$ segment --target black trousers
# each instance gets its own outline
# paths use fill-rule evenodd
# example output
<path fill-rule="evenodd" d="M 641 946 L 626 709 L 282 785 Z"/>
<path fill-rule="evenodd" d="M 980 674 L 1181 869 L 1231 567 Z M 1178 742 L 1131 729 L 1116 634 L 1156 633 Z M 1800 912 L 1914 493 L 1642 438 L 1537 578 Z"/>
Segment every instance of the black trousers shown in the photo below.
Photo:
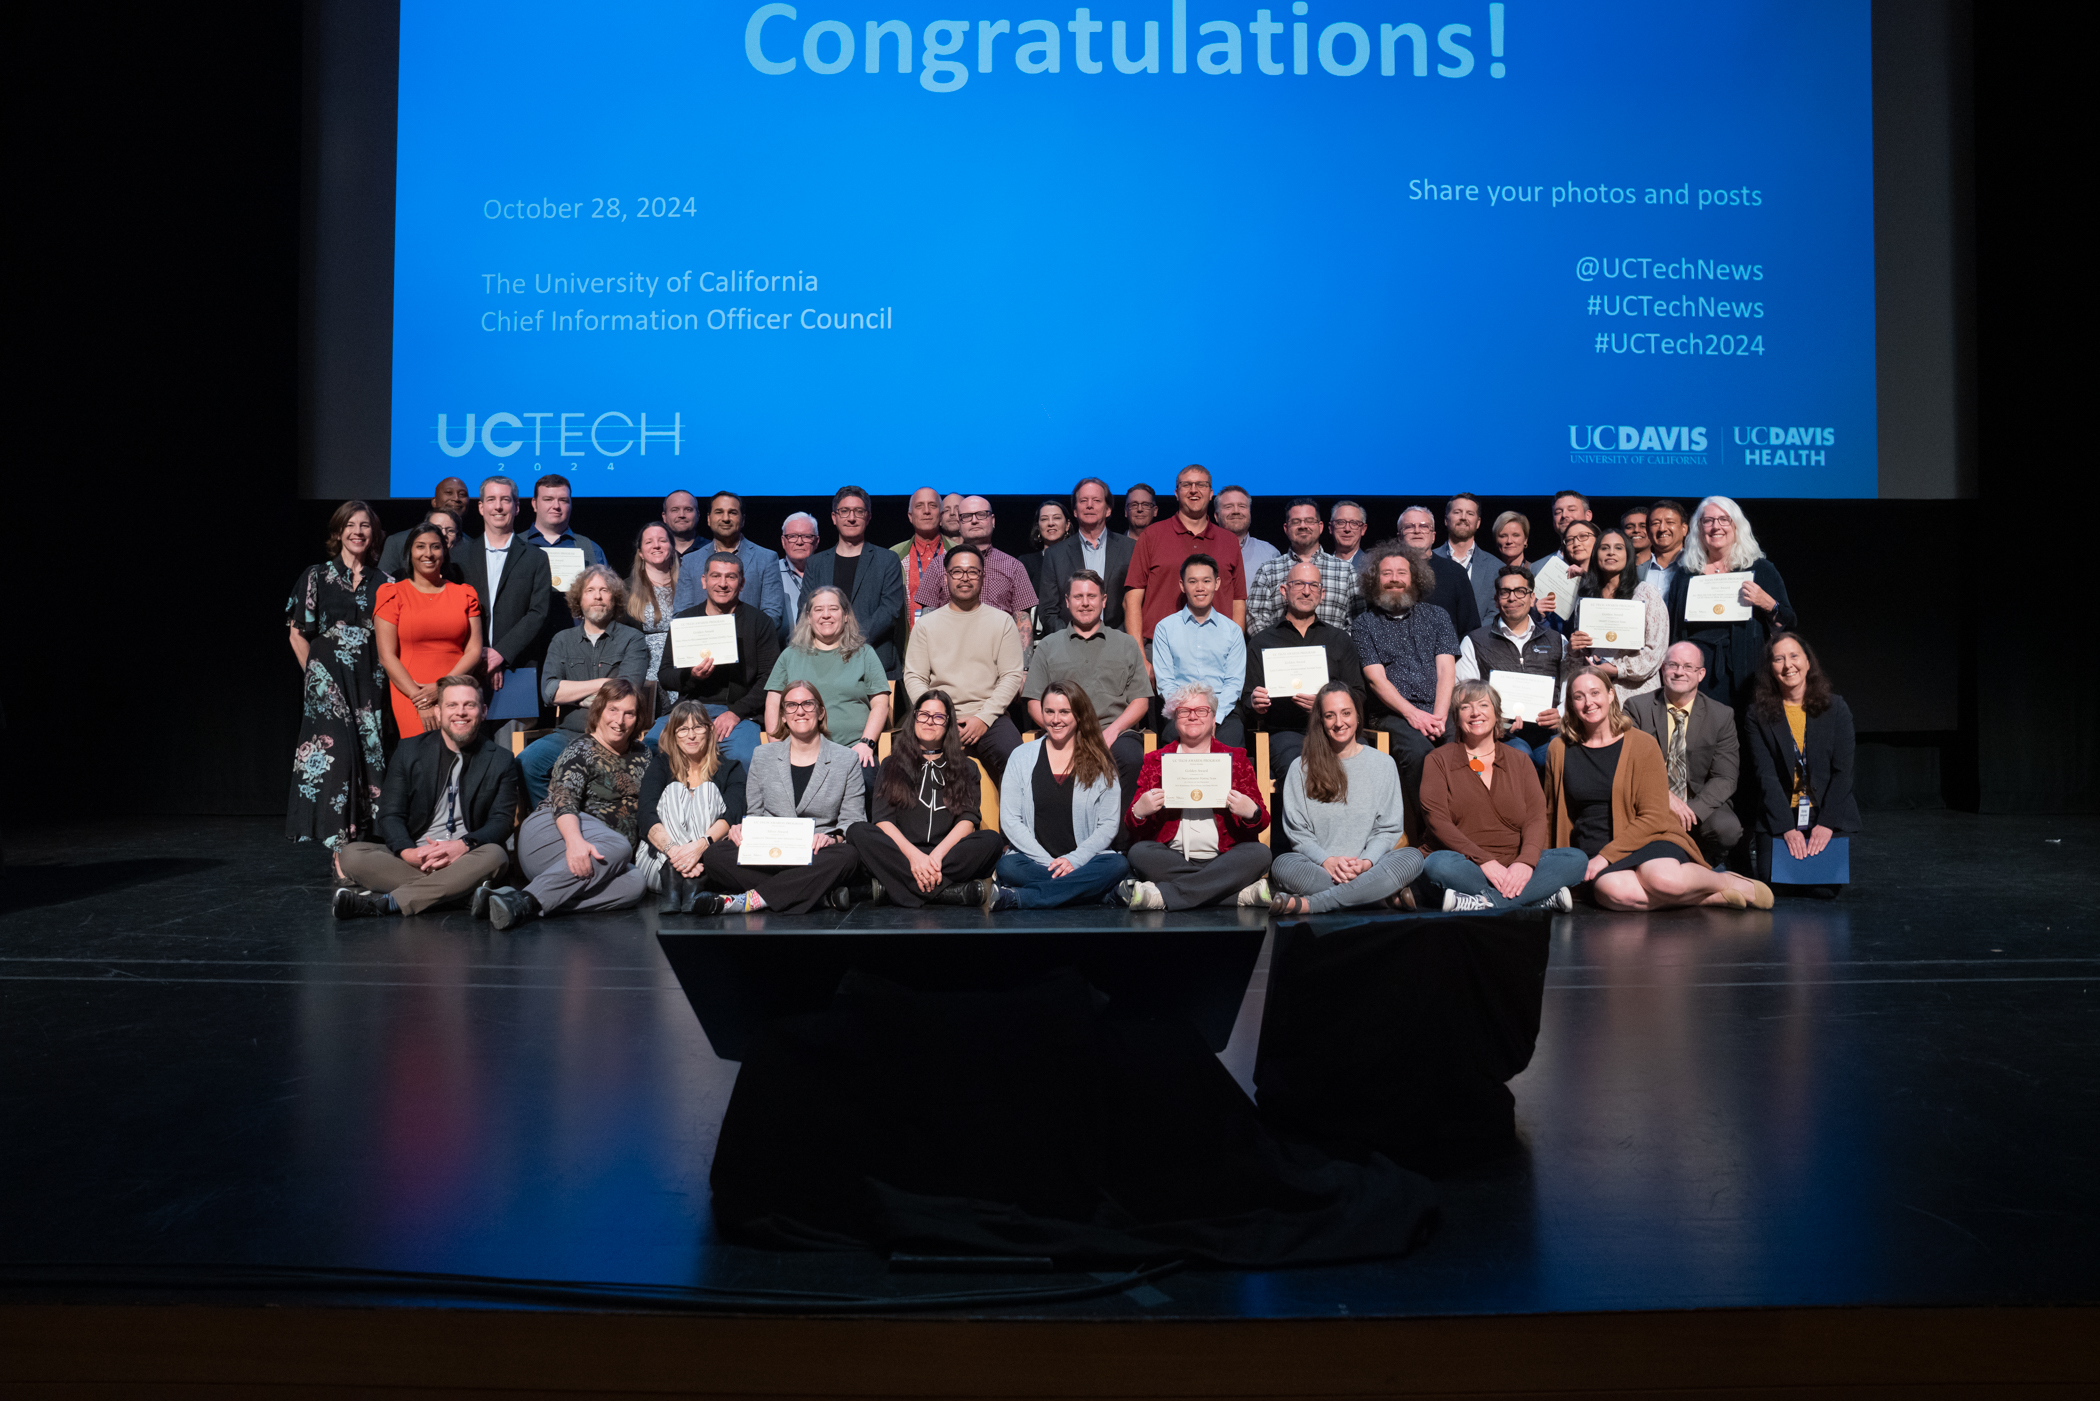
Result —
<path fill-rule="evenodd" d="M 885 831 L 871 821 L 848 828 L 847 838 L 867 872 L 881 882 L 891 903 L 913 909 L 928 903 L 911 872 L 909 861 Z M 954 884 L 990 876 L 1006 845 L 1000 833 L 980 830 L 963 837 L 943 856 L 941 866 L 943 884 Z"/>
<path fill-rule="evenodd" d="M 1001 714 L 987 729 L 986 733 L 973 745 L 964 745 L 964 752 L 982 763 L 995 785 L 1001 782 L 1008 757 L 1022 742 L 1020 732 L 1008 716 Z"/>
<path fill-rule="evenodd" d="M 755 891 L 762 896 L 767 907 L 783 913 L 806 913 L 816 908 L 830 890 L 847 882 L 860 868 L 860 859 L 850 842 L 836 842 L 816 851 L 809 867 L 741 866 L 738 846 L 726 839 L 710 845 L 703 858 L 705 883 L 731 894 Z"/>
<path fill-rule="evenodd" d="M 1377 727 L 1389 734 L 1391 755 L 1399 770 L 1403 791 L 1406 831 L 1410 841 L 1416 840 L 1424 830 L 1419 802 L 1420 781 L 1427 758 L 1440 741 L 1429 739 L 1399 715 L 1388 715 L 1377 720 Z"/>

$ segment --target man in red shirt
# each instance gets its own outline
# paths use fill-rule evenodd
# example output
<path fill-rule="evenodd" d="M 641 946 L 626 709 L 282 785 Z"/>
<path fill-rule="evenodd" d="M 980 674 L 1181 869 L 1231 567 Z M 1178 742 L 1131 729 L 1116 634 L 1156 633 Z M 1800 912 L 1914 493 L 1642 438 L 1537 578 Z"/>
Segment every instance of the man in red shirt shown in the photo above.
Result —
<path fill-rule="evenodd" d="M 1212 489 L 1210 471 L 1199 464 L 1184 468 L 1176 479 L 1177 514 L 1148 527 L 1141 535 L 1127 575 L 1124 614 L 1127 627 L 1137 619 L 1137 635 L 1148 648 L 1158 622 L 1183 607 L 1180 576 L 1182 562 L 1193 553 L 1206 553 L 1216 560 L 1219 572 L 1216 599 L 1220 609 L 1229 602 L 1232 621 L 1244 629 L 1247 596 L 1246 579 L 1237 536 L 1209 518 Z"/>

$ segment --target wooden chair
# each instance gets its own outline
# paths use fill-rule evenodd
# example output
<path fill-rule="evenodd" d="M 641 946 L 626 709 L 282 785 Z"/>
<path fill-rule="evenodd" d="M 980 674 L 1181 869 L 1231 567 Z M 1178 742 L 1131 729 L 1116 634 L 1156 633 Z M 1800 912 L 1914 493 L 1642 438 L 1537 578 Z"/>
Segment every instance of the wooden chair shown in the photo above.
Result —
<path fill-rule="evenodd" d="M 1000 802 L 1000 791 L 981 761 L 973 758 L 972 762 L 977 766 L 980 780 L 980 831 L 1000 832 L 999 818 Z"/>

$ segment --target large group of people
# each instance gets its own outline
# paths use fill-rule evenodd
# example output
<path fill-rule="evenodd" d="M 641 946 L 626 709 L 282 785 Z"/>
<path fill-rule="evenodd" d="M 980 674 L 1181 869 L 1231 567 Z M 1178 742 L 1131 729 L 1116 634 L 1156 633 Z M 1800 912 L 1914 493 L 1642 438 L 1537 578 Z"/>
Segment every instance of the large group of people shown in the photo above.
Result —
<path fill-rule="evenodd" d="M 324 557 L 296 581 L 286 617 L 305 698 L 288 819 L 290 836 L 331 850 L 338 916 L 409 914 L 456 901 L 503 929 L 560 911 L 621 909 L 653 898 L 664 913 L 800 913 L 862 901 L 999 910 L 1101 902 L 1141 911 L 1241 904 L 1296 915 L 1346 908 L 1570 909 L 1579 894 L 1606 908 L 1771 907 L 1774 864 L 1810 860 L 1858 829 L 1851 716 L 1797 625 L 1785 583 L 1734 500 L 1656 501 L 1606 522 L 1573 490 L 1551 500 L 1552 551 L 1533 557 L 1533 521 L 1465 494 L 1403 510 L 1380 544 L 1359 502 L 1286 502 L 1281 548 L 1252 537 L 1253 496 L 1192 464 L 1175 475 L 1171 500 L 1133 483 L 1121 497 L 1096 476 L 1035 509 L 1024 555 L 1000 550 L 989 498 L 922 487 L 908 501 L 909 539 L 872 544 L 873 499 L 856 486 L 832 494 L 828 531 L 809 511 L 785 520 L 778 552 L 747 538 L 741 497 L 674 492 L 634 535 L 625 574 L 572 525 L 569 482 L 542 476 L 524 506 L 511 478 L 440 482 L 420 522 L 390 537 L 367 502 L 347 501 L 330 518 Z M 747 821 L 807 819 L 808 861 L 782 865 L 745 850 Z M 1217 757 L 1213 792 L 1168 792 L 1175 755 Z"/>

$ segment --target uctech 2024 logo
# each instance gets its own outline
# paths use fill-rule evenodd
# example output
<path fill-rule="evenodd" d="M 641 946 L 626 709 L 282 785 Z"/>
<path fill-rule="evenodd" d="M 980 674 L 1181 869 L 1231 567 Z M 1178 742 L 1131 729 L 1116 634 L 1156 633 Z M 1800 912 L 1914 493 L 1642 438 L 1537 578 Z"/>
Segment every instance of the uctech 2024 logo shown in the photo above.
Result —
<path fill-rule="evenodd" d="M 1570 462 L 1577 464 L 1602 464 L 1629 463 L 1698 466 L 1708 465 L 1708 429 L 1695 425 L 1638 425 L 1600 423 L 1569 425 Z"/>
<path fill-rule="evenodd" d="M 1756 425 L 1732 427 L 1733 445 L 1742 451 L 1742 465 L 1763 466 L 1797 466 L 1820 467 L 1829 465 L 1827 450 L 1835 444 L 1835 428 L 1825 426 Z"/>

